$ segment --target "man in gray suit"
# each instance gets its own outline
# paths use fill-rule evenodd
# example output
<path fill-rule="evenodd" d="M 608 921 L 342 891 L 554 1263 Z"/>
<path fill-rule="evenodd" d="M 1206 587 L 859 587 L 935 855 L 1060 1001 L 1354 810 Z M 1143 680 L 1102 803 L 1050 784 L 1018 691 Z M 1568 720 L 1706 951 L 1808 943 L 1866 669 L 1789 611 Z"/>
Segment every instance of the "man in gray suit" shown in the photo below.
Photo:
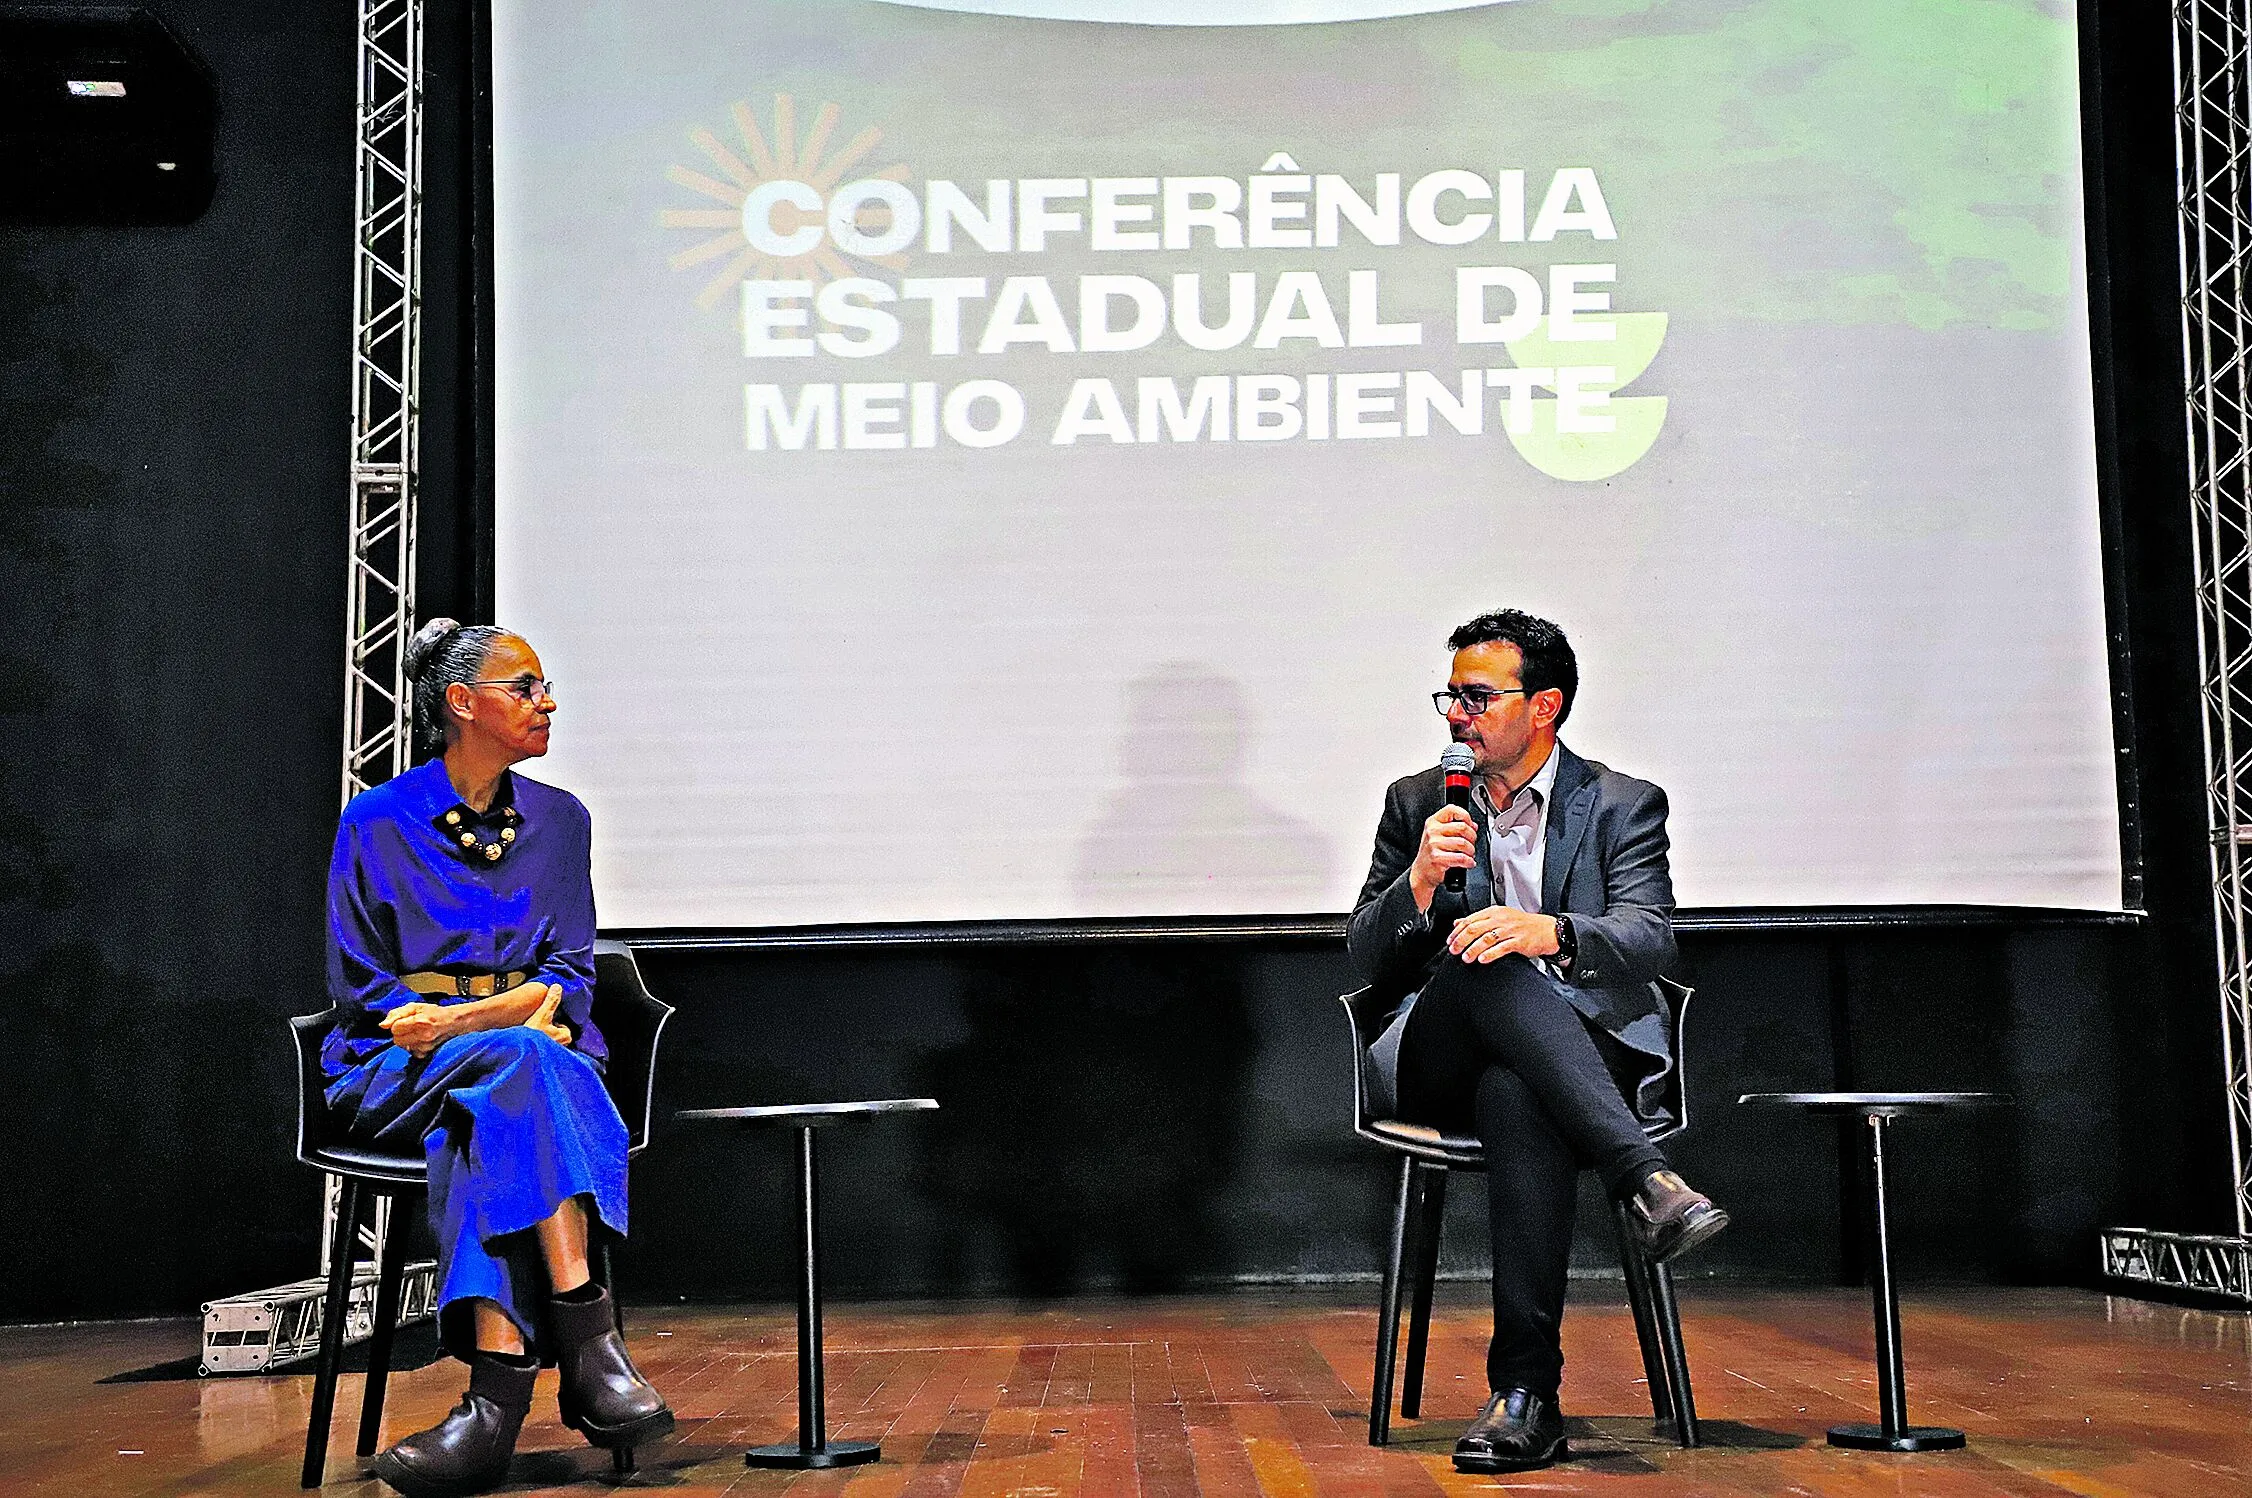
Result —
<path fill-rule="evenodd" d="M 1628 1208 L 1645 1251 L 1662 1262 L 1698 1246 L 1727 1225 L 1726 1213 L 1684 1183 L 1644 1132 L 1673 1053 L 1656 978 L 1675 964 L 1665 794 L 1657 787 L 1581 758 L 1557 741 L 1578 689 L 1578 665 L 1564 633 L 1550 622 L 1507 609 L 1472 620 L 1452 633 L 1450 684 L 1433 698 L 1475 763 L 1470 809 L 1447 805 L 1438 768 L 1402 778 L 1389 788 L 1368 878 L 1349 924 L 1348 949 L 1371 985 L 1404 1001 L 1373 1051 L 1394 1080 L 1401 1116 L 1480 1138 L 1488 1162 L 1496 1326 L 1487 1361 L 1491 1399 L 1455 1448 L 1458 1470 L 1501 1473 L 1548 1465 L 1563 1455 L 1560 1329 L 1579 1169 L 1591 1168 Z M 1465 871 L 1461 891 L 1444 888 L 1451 869 Z"/>

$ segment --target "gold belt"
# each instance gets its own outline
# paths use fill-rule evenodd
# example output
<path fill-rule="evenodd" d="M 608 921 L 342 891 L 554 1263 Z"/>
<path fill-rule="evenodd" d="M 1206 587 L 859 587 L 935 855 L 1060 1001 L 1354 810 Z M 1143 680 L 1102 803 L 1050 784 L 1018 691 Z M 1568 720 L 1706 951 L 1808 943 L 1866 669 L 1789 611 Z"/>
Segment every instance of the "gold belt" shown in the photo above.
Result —
<path fill-rule="evenodd" d="M 445 995 L 469 998 L 486 998 L 505 993 L 527 982 L 528 974 L 520 970 L 502 974 L 480 974 L 458 975 L 433 972 L 420 972 L 403 975 L 399 981 L 412 992 L 429 995 Z"/>

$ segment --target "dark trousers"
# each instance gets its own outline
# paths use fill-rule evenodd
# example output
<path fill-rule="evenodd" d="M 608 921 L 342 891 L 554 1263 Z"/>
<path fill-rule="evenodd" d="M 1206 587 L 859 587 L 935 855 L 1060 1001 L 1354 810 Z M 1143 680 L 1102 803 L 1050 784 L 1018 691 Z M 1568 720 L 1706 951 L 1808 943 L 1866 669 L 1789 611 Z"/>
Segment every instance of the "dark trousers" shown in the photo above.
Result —
<path fill-rule="evenodd" d="M 1649 1171 L 1665 1167 L 1664 1154 L 1647 1139 L 1606 1063 L 1599 1037 L 1570 1004 L 1559 981 L 1526 959 L 1512 956 L 1484 966 L 1448 960 L 1418 997 L 1402 1038 L 1399 1072 L 1401 1108 L 1407 1118 L 1479 1137 L 1487 1160 L 1493 1265 L 1494 1334 L 1488 1353 L 1488 1381 L 1494 1391 L 1523 1387 L 1554 1397 L 1562 1374 L 1560 1335 L 1580 1168 L 1593 1169 L 1615 1196 L 1633 1191 Z"/>

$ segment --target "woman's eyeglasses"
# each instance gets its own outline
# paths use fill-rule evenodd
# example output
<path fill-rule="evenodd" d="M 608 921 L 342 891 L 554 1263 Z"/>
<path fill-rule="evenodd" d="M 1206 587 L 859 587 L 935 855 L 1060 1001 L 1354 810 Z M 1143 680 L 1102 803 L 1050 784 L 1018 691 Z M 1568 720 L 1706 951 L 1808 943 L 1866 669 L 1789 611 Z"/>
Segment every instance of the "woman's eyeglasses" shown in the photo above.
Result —
<path fill-rule="evenodd" d="M 494 680 L 477 680 L 467 684 L 473 687 L 490 687 L 508 690 L 525 703 L 534 703 L 554 695 L 555 685 L 553 681 L 527 676 L 517 678 Z"/>

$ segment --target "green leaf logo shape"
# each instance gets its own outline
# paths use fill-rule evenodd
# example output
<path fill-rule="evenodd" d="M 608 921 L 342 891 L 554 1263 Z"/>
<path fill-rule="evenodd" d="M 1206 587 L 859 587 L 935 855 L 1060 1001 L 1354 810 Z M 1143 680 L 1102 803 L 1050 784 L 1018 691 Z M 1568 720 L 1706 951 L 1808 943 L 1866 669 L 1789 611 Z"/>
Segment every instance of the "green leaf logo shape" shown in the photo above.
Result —
<path fill-rule="evenodd" d="M 1610 478 L 1636 463 L 1649 451 L 1663 427 L 1669 403 L 1665 396 L 1619 397 L 1615 395 L 1593 415 L 1597 423 L 1608 418 L 1610 430 L 1593 432 L 1561 432 L 1556 428 L 1559 403 L 1555 398 L 1532 398 L 1530 430 L 1508 432 L 1519 454 L 1544 474 L 1565 481 L 1592 482 Z M 1546 327 L 1506 344 L 1512 360 L 1518 367 L 1603 367 L 1612 370 L 1608 380 L 1582 383 L 1581 389 L 1615 392 L 1639 377 L 1653 360 L 1667 335 L 1668 313 L 1620 313 L 1582 321 L 1610 323 L 1616 330 L 1614 340 L 1602 342 L 1558 342 L 1549 338 Z"/>

